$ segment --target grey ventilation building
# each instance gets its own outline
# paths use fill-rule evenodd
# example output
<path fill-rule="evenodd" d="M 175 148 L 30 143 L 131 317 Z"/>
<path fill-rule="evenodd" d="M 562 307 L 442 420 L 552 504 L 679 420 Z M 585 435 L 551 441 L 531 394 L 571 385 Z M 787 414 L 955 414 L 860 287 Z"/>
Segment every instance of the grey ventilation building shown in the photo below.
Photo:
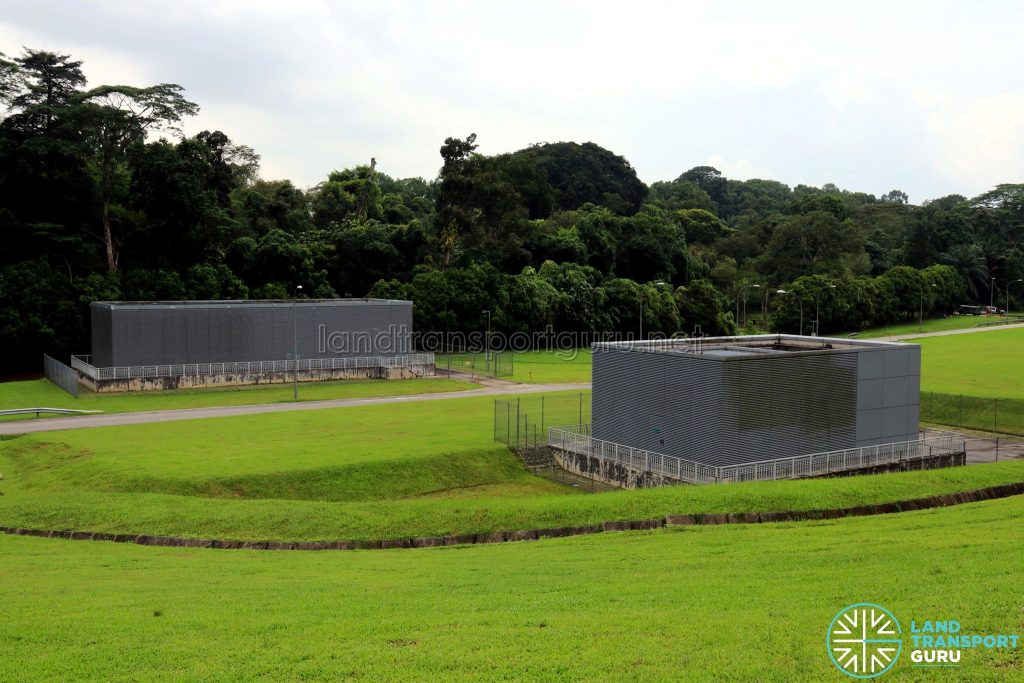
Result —
<path fill-rule="evenodd" d="M 388 356 L 411 353 L 412 343 L 412 303 L 407 301 L 372 299 L 320 300 L 101 302 L 91 303 L 92 365 L 99 367 L 146 366 L 172 364 L 197 364 L 284 360 L 291 357 L 295 345 L 301 359 Z"/>
<path fill-rule="evenodd" d="M 372 299 L 319 299 L 313 300 L 102 302 L 91 303 L 92 355 L 72 356 L 71 365 L 79 373 L 80 381 L 94 391 L 138 391 L 230 385 L 366 378 L 395 379 L 433 375 L 434 354 L 413 351 L 411 301 Z"/>
<path fill-rule="evenodd" d="M 592 437 L 712 465 L 728 465 L 849 448 L 918 439 L 920 379 L 920 347 L 909 344 L 778 335 L 765 336 L 595 344 L 593 350 Z"/>

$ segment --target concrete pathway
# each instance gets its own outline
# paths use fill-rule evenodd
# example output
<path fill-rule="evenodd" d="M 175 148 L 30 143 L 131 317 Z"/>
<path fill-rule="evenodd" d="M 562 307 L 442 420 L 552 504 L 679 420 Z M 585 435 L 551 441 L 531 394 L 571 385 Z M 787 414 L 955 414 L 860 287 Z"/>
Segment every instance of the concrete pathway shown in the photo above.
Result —
<path fill-rule="evenodd" d="M 411 402 L 449 400 L 469 397 L 529 394 L 562 391 L 579 391 L 591 389 L 590 383 L 561 384 L 540 384 L 532 385 L 501 382 L 475 390 L 380 397 L 232 406 L 94 415 L 0 422 L 0 435 L 8 435 L 110 426 L 141 424 L 245 415 L 315 410 L 346 407 Z"/>

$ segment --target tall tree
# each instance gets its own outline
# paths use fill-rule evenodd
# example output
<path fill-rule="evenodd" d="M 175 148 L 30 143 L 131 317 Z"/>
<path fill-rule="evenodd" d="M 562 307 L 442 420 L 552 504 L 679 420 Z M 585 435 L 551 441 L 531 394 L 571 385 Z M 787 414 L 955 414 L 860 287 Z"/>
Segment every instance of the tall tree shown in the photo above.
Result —
<path fill-rule="evenodd" d="M 182 118 L 198 113 L 199 106 L 183 97 L 181 86 L 174 84 L 160 84 L 145 88 L 126 86 L 101 86 L 81 94 L 77 99 L 77 118 L 89 132 L 87 140 L 98 188 L 103 243 L 108 271 L 116 271 L 119 253 L 128 232 L 115 233 L 112 227 L 111 208 L 118 185 L 123 179 L 126 155 L 131 146 L 144 143 L 147 133 L 161 131 L 180 138 Z"/>

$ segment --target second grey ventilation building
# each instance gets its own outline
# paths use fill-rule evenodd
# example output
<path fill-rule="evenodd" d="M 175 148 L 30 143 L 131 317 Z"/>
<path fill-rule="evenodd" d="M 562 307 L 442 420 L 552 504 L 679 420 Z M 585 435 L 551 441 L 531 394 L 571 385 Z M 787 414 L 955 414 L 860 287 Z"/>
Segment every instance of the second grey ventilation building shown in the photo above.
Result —
<path fill-rule="evenodd" d="M 297 350 L 300 359 L 395 356 L 412 353 L 412 303 L 408 301 L 376 299 L 302 299 L 297 300 L 225 301 L 95 302 L 91 304 L 92 345 L 92 365 L 97 367 L 154 366 L 169 364 L 204 364 L 286 360 Z"/>
<path fill-rule="evenodd" d="M 918 440 L 920 380 L 920 346 L 908 344 L 781 335 L 763 336 L 594 344 L 593 352 L 592 437 L 712 465 L 729 465 L 871 445 Z"/>

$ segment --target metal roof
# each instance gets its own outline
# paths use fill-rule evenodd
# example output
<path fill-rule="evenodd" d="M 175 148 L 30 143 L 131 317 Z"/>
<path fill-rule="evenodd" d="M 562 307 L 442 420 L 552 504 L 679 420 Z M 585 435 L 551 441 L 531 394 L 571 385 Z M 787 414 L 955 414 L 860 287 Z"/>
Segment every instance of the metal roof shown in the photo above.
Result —
<path fill-rule="evenodd" d="M 710 360 L 729 360 L 774 357 L 789 355 L 797 355 L 862 351 L 906 347 L 905 343 L 882 341 L 777 334 L 721 337 L 682 338 L 642 341 L 604 342 L 592 344 L 595 351 L 607 351 L 616 350 L 704 358 Z"/>

